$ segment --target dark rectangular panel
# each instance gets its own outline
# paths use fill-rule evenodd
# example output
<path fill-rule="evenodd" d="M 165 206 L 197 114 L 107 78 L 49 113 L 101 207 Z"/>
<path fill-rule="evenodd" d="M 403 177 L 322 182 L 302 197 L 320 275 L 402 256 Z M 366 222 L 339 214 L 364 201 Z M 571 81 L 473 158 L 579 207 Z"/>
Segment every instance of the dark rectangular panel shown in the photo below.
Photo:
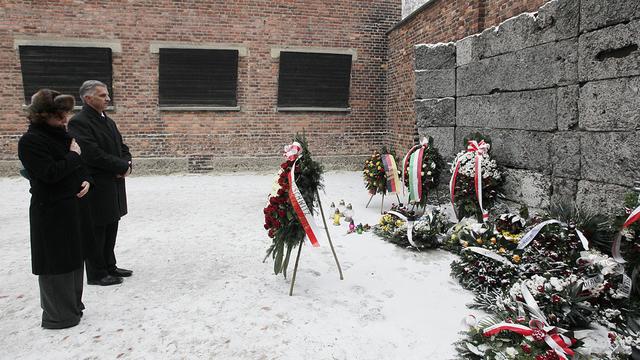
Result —
<path fill-rule="evenodd" d="M 176 49 L 160 48 L 159 97 L 160 105 L 169 106 L 237 106 L 238 50 L 186 49 Z"/>
<path fill-rule="evenodd" d="M 106 84 L 113 100 L 112 81 L 112 53 L 110 48 L 76 47 L 41 46 L 19 46 L 25 101 L 28 105 L 32 95 L 40 89 L 47 88 L 75 96 L 77 104 L 81 104 L 78 92 L 83 82 L 87 80 L 98 80 Z"/>
<path fill-rule="evenodd" d="M 345 108 L 349 107 L 350 76 L 352 61 L 351 55 L 315 53 L 281 52 L 278 86 L 278 107 L 332 107 Z"/>

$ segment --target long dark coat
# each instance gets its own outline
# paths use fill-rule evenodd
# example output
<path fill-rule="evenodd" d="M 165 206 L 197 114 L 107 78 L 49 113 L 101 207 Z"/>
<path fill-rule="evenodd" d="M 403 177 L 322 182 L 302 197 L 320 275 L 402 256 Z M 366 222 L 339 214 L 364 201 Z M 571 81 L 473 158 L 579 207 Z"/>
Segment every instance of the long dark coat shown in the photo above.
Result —
<path fill-rule="evenodd" d="M 64 128 L 57 128 L 42 124 L 31 124 L 27 132 L 20 138 L 18 145 L 18 155 L 28 174 L 31 187 L 31 201 L 29 213 L 30 225 L 32 272 L 37 275 L 50 275 L 68 273 L 83 266 L 83 247 L 89 242 L 93 241 L 93 225 L 90 220 L 86 198 L 91 195 L 91 191 L 80 200 L 76 195 L 80 192 L 82 181 L 92 181 L 83 167 L 81 158 L 77 153 L 69 151 L 71 140 Z"/>
<path fill-rule="evenodd" d="M 89 200 L 93 219 L 96 225 L 105 225 L 117 221 L 127 213 L 127 204 L 124 178 L 120 178 L 116 176 L 123 174 L 128 170 L 131 157 L 128 147 L 123 143 L 121 134 L 118 130 L 114 121 L 107 116 L 103 116 L 90 106 L 84 105 L 82 110 L 70 119 L 68 126 L 70 135 L 75 138 L 82 150 L 82 159 L 95 182 L 95 187 L 92 195 Z"/>

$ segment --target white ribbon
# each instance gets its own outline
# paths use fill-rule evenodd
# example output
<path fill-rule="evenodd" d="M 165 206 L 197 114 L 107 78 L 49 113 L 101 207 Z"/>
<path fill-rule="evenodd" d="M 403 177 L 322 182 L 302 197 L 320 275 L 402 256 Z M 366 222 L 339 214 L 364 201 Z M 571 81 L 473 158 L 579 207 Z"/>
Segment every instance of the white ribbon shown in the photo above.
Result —
<path fill-rule="evenodd" d="M 516 249 L 524 249 L 538 234 L 544 227 L 550 224 L 559 224 L 562 226 L 569 226 L 565 223 L 561 222 L 557 220 L 547 220 L 537 225 L 524 235 L 521 239 Z M 576 229 L 575 230 L 581 242 L 584 249 L 587 250 L 589 249 L 588 241 L 584 235 L 580 230 Z"/>
<path fill-rule="evenodd" d="M 414 225 L 414 221 L 410 220 L 404 215 L 398 212 L 394 211 L 387 211 L 388 214 L 391 214 L 396 216 L 407 223 L 407 237 L 410 244 L 414 247 L 419 250 L 418 246 L 417 245 L 413 240 L 412 235 Z"/>
<path fill-rule="evenodd" d="M 502 263 L 511 267 L 515 267 L 515 265 L 507 259 L 506 258 L 495 253 L 485 248 L 477 247 L 467 247 L 461 250 L 464 251 L 471 251 L 475 253 L 479 254 L 497 261 Z"/>

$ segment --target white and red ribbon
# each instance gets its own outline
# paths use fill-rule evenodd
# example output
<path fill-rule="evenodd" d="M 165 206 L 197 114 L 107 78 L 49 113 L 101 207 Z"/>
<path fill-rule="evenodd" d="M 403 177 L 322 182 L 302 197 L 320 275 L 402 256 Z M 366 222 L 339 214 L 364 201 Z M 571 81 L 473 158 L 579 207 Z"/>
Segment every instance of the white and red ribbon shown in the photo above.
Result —
<path fill-rule="evenodd" d="M 630 227 L 634 223 L 640 219 L 640 206 L 633 210 L 625 221 L 621 229 L 618 233 L 614 239 L 612 246 L 612 251 L 611 249 L 613 259 L 617 262 L 622 264 L 627 262 L 623 258 L 620 252 L 620 248 L 622 235 L 622 231 L 626 228 Z"/>
<path fill-rule="evenodd" d="M 295 181 L 295 169 L 297 161 L 302 157 L 300 144 L 294 141 L 293 145 L 285 146 L 285 155 L 288 160 L 295 160 L 288 175 L 290 187 L 288 196 L 294 210 L 304 230 L 306 235 L 310 242 L 315 247 L 319 247 L 318 238 L 318 234 L 322 234 L 318 230 L 314 219 Z"/>
<path fill-rule="evenodd" d="M 486 336 L 492 336 L 502 331 L 511 331 L 529 337 L 535 336 L 542 337 L 547 345 L 563 360 L 568 360 L 568 356 L 573 356 L 574 352 L 570 347 L 573 343 L 570 339 L 562 334 L 565 330 L 554 326 L 550 326 L 525 284 L 521 282 L 521 291 L 526 303 L 525 304 L 534 318 L 530 321 L 528 326 L 504 322 L 499 323 L 484 329 L 482 333 Z"/>
<path fill-rule="evenodd" d="M 474 140 L 468 140 L 467 152 L 474 152 L 474 185 L 477 198 L 482 214 L 483 222 L 488 221 L 488 212 L 483 208 L 482 195 L 482 159 L 483 155 L 489 153 L 490 145 L 482 140 L 478 142 Z M 455 213 L 455 206 L 454 202 L 455 198 L 455 185 L 461 162 L 463 158 L 462 156 L 457 160 L 455 168 L 450 181 L 450 186 L 451 202 Z"/>
<path fill-rule="evenodd" d="M 567 224 L 557 220 L 548 220 L 538 224 L 534 227 L 522 237 L 518 244 L 517 249 L 524 249 L 538 234 L 545 226 L 552 224 L 559 224 L 563 226 L 568 226 Z M 587 239 L 581 231 L 576 228 L 575 231 L 579 238 L 584 249 L 585 250 L 589 250 L 589 244 Z"/>

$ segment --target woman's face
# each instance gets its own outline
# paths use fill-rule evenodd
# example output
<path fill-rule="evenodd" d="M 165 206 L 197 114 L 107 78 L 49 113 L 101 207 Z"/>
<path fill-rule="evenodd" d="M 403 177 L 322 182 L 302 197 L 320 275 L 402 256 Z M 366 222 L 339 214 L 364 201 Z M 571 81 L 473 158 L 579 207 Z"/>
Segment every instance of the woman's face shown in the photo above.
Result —
<path fill-rule="evenodd" d="M 46 120 L 47 125 L 54 127 L 56 127 L 65 128 L 67 124 L 68 120 L 68 112 L 64 112 L 53 115 Z"/>

